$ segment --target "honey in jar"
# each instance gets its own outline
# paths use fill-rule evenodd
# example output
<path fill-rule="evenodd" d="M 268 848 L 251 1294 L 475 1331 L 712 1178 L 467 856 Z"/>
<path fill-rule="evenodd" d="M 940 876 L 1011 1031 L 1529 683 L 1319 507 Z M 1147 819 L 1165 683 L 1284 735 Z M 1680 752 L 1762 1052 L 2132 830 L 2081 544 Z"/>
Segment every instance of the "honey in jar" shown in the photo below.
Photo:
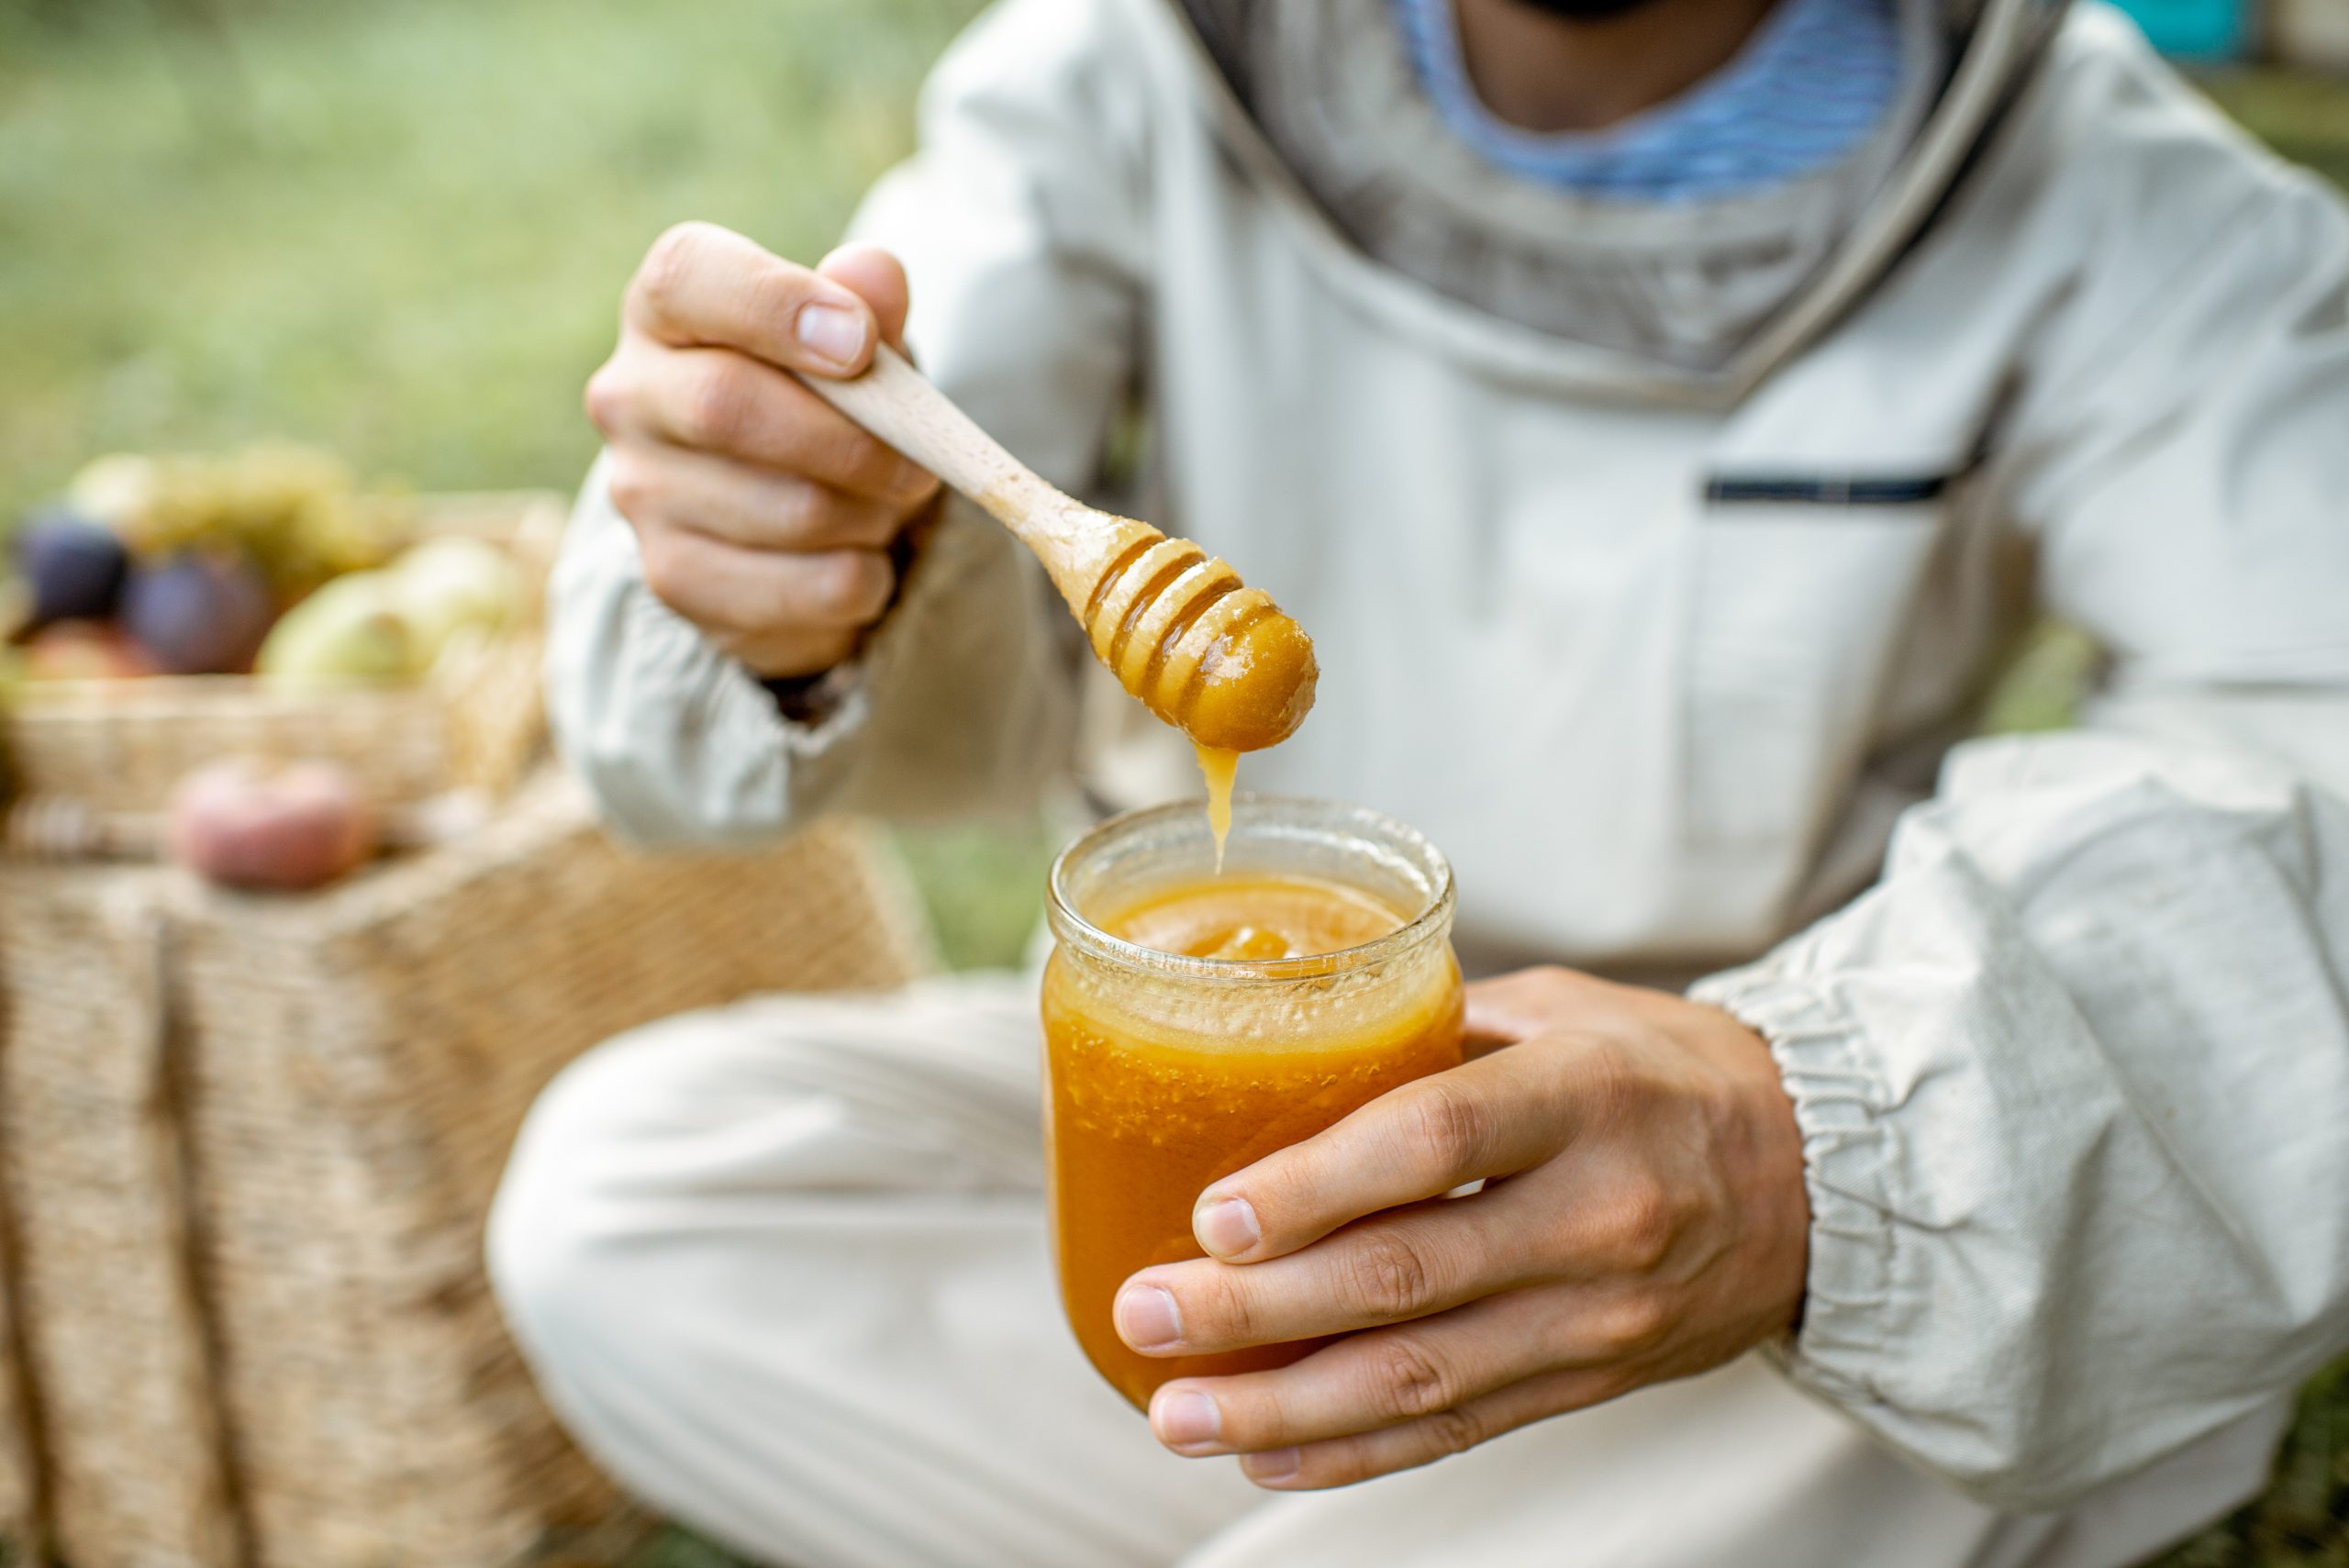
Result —
<path fill-rule="evenodd" d="M 1057 944 L 1043 980 L 1047 1197 L 1064 1308 L 1080 1344 L 1103 1375 L 1139 1407 L 1168 1378 L 1283 1366 L 1315 1349 L 1319 1340 L 1267 1346 L 1215 1356 L 1146 1358 L 1126 1348 L 1110 1321 L 1113 1299 L 1126 1277 L 1148 1265 L 1205 1255 L 1190 1232 L 1193 1204 L 1208 1184 L 1325 1129 L 1391 1087 L 1460 1062 L 1462 991 L 1449 943 L 1453 888 L 1443 859 L 1416 832 L 1378 814 L 1323 802 L 1242 796 L 1236 804 L 1220 876 L 1207 825 L 1196 806 L 1164 806 L 1114 818 L 1067 850 L 1052 868 L 1049 909 Z"/>

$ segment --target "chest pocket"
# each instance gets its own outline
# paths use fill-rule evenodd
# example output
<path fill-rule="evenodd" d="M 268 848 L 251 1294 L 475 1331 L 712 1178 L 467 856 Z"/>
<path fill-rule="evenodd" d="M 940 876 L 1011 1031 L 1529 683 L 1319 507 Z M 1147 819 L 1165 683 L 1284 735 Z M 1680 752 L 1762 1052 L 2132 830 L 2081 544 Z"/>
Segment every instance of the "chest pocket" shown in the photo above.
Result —
<path fill-rule="evenodd" d="M 1895 658 L 1963 486 L 1962 463 L 1946 473 L 1860 477 L 1720 474 L 1709 482 L 1695 528 L 1687 610 L 1682 725 L 1686 836 L 1691 846 L 1778 861 L 1785 878 L 1798 877 L 1843 801 L 1865 754 Z"/>

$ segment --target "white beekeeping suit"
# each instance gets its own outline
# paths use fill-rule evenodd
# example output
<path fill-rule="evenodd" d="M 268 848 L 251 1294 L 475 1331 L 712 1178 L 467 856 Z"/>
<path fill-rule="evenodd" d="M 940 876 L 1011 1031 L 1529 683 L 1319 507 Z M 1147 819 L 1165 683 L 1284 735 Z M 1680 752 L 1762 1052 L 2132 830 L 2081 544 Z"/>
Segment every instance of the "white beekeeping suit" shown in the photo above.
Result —
<path fill-rule="evenodd" d="M 832 1356 L 818 1396 L 765 1404 L 763 1429 L 812 1417 L 928 1448 L 919 1474 L 974 1464 L 947 1379 L 994 1375 L 941 1352 L 919 1390 L 854 1353 L 844 1318 L 795 1340 L 787 1310 L 735 1337 L 722 1285 L 680 1304 L 627 1273 L 633 1247 L 739 1282 L 814 1266 L 906 1301 L 952 1297 L 1037 1244 L 1022 1220 L 957 1264 L 948 1190 L 1019 1193 L 1030 1066 L 974 1066 L 981 1040 L 1030 1051 L 1029 1001 L 1003 990 L 870 1010 L 718 1015 L 681 1027 L 697 1044 L 592 1062 L 539 1115 L 503 1202 L 494 1260 L 520 1334 L 560 1407 L 628 1479 L 741 1543 L 869 1562 L 1519 1562 L 1510 1545 L 1621 1514 L 1640 1489 L 1558 1479 L 1618 1442 L 1685 1476 L 1697 1428 L 1801 1434 L 1714 1499 L 1737 1529 L 1647 1539 L 1606 1561 L 1676 1564 L 1774 1540 L 1741 1561 L 2101 1565 L 2143 1552 L 2255 1489 L 2292 1388 L 2349 1341 L 2349 228 L 2339 200 L 2228 128 L 2102 6 L 1907 13 L 1927 93 L 1857 184 L 1633 221 L 1462 169 L 1336 168 L 1332 150 L 1382 148 L 1375 94 L 1299 106 L 1246 48 L 1264 8 L 1128 0 L 1012 0 L 974 28 L 932 81 L 918 157 L 877 188 L 857 227 L 907 262 L 914 347 L 939 384 L 1049 478 L 1089 484 L 1117 409 L 1138 394 L 1151 417 L 1154 520 L 1236 562 L 1314 633 L 1325 674 L 1316 712 L 1292 741 L 1247 762 L 1249 787 L 1355 798 L 1423 828 L 1456 864 L 1464 957 L 1685 975 L 1771 1040 L 1804 1132 L 1814 1230 L 1802 1328 L 1775 1358 L 1830 1417 L 1752 1364 L 1553 1423 L 1428 1473 L 1273 1505 L 1158 1454 L 1128 1412 L 1085 1404 L 1083 1367 L 997 1352 L 1067 1413 L 1069 1485 L 985 1464 L 1014 1523 L 940 1482 L 935 1510 L 890 1511 L 785 1440 L 740 1477 L 677 1457 L 752 1386 L 811 1387 L 794 1358 Z M 1074 771 L 1103 795 L 1180 793 L 1182 756 L 1096 692 L 1039 572 L 991 522 L 954 506 L 829 717 L 803 727 L 644 589 L 630 533 L 591 480 L 556 577 L 551 695 L 562 749 L 622 829 L 653 843 L 758 838 L 828 807 L 911 813 L 1020 803 Z M 1780 298 L 1694 348 L 1651 354 L 1524 328 L 1501 315 L 1520 251 L 1567 272 L 1603 250 L 1634 317 L 1741 257 L 1816 251 Z M 1953 745 L 1998 648 L 2036 606 L 2094 633 L 2111 665 L 2080 730 Z M 857 1189 L 920 1209 L 929 1256 L 826 1248 L 809 1194 Z M 1336 78 L 1394 80 L 1391 39 L 1330 0 Z M 896 1162 L 822 1143 L 880 1104 L 902 1124 Z M 651 1393 L 664 1332 L 710 1352 L 710 1378 Z M 792 1195 L 735 1229 L 696 1203 L 762 1180 Z M 719 1130 L 763 1091 L 798 1108 L 763 1126 L 805 1159 Z M 1396 259 L 1358 239 L 1364 191 L 1399 234 L 1453 236 Z M 1836 1537 L 1771 1512 L 1792 1498 L 1856 1522 Z M 1472 1528 L 1444 1496 L 1507 1515 Z"/>

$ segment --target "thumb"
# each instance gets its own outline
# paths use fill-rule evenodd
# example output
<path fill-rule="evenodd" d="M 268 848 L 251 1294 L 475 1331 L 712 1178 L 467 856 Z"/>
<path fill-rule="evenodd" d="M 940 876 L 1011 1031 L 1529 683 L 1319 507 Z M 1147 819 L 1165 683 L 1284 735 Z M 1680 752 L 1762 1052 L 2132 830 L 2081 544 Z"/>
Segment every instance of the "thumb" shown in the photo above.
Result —
<path fill-rule="evenodd" d="M 892 253 L 874 245 L 847 244 L 834 250 L 818 265 L 817 272 L 859 295 L 872 309 L 885 341 L 902 351 L 904 328 L 909 306 L 909 288 L 903 266 Z"/>

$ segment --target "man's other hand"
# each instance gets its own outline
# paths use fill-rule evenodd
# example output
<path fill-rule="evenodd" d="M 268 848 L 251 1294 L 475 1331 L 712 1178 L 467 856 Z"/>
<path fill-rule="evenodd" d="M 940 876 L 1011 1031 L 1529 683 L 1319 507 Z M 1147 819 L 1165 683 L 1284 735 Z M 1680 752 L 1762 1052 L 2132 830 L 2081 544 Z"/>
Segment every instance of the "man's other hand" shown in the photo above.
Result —
<path fill-rule="evenodd" d="M 936 479 L 852 424 L 784 372 L 852 376 L 868 365 L 875 341 L 899 342 L 909 301 L 905 275 L 894 257 L 871 247 L 842 247 L 812 271 L 775 257 L 743 237 L 707 224 L 683 224 L 661 236 L 634 277 L 625 299 L 619 346 L 586 385 L 585 406 L 608 443 L 608 494 L 638 534 L 647 584 L 657 596 L 761 677 L 811 675 L 847 659 L 894 595 L 891 542 L 937 491 Z"/>
<path fill-rule="evenodd" d="M 1156 1392 L 1149 1415 L 1160 1440 L 1182 1455 L 1236 1453 L 1258 1485 L 1289 1490 L 1337 1485 L 1424 1463 L 1532 1421 L 1724 1362 L 1795 1324 L 1803 1293 L 1809 1218 L 1799 1132 L 1765 1043 L 1729 1014 L 1661 992 L 1616 985 L 1567 971 L 1540 968 L 1471 986 L 1467 1012 L 1475 1061 L 1390 1092 L 1328 1130 L 1212 1184 L 1197 1200 L 1193 1228 L 1210 1258 L 1143 1269 L 1122 1286 L 1115 1307 L 1119 1333 L 1144 1354 L 1197 1354 L 1333 1334 L 1346 1336 L 1284 1370 L 1170 1382 Z M 1478 1179 L 1483 1190 L 1456 1199 L 1440 1195 Z"/>

